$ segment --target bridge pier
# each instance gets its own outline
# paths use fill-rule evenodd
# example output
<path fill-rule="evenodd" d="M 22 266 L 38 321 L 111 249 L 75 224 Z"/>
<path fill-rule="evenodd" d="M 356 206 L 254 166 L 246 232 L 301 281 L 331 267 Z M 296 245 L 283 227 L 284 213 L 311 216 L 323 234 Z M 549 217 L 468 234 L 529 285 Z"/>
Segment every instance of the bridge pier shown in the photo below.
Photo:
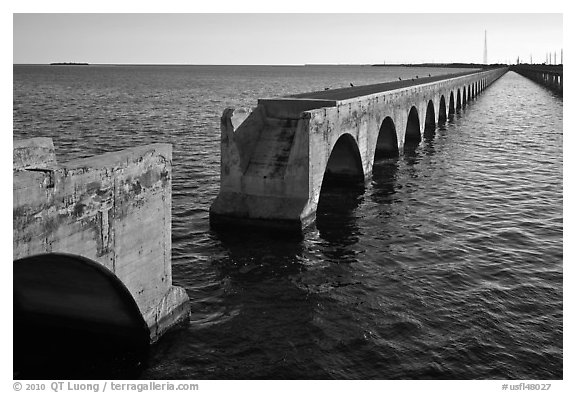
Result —
<path fill-rule="evenodd" d="M 470 94 L 470 85 L 477 83 L 483 89 L 504 74 L 507 68 L 453 75 L 449 77 L 423 79 L 416 83 L 396 83 L 365 86 L 301 94 L 282 98 L 260 99 L 255 109 L 225 109 L 221 119 L 221 190 L 210 210 L 212 226 L 246 225 L 271 227 L 290 230 L 300 230 L 314 222 L 323 181 L 365 181 L 371 174 L 375 156 L 394 156 L 419 144 L 426 129 L 430 129 L 447 116 L 441 112 L 449 101 L 448 115 L 460 110 Z"/>
<path fill-rule="evenodd" d="M 15 313 L 37 320 L 50 320 L 57 324 L 59 320 L 77 321 L 90 330 L 102 326 L 114 333 L 141 325 L 150 342 L 156 341 L 166 330 L 189 316 L 188 297 L 184 289 L 172 285 L 171 262 L 171 144 L 157 144 L 139 147 L 58 164 L 51 138 L 35 138 L 14 142 L 13 179 L 13 250 Z"/>

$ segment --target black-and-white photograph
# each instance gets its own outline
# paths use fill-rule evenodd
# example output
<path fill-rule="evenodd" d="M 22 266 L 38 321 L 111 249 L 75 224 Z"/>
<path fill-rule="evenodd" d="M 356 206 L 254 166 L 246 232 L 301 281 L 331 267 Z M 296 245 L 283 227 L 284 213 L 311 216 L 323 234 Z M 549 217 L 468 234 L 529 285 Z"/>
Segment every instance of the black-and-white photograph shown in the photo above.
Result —
<path fill-rule="evenodd" d="M 13 268 L 13 383 L 25 390 L 35 380 L 68 381 L 56 390 L 48 382 L 44 391 L 80 391 L 80 380 L 102 381 L 97 390 L 135 390 L 113 381 L 189 381 L 188 390 L 203 390 L 203 380 L 491 380 L 490 391 L 525 390 L 559 391 L 567 373 L 564 366 L 563 237 L 563 13 L 442 13 L 330 12 L 181 12 L 130 13 L 58 12 L 13 12 L 12 94 L 13 208 L 12 212 Z"/>

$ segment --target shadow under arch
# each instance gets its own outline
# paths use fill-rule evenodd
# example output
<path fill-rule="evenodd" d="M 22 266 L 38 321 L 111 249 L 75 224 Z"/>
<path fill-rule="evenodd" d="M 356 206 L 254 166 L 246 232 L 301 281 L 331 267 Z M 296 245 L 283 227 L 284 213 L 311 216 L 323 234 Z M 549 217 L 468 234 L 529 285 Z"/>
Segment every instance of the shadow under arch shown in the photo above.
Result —
<path fill-rule="evenodd" d="M 434 105 L 432 100 L 429 100 L 427 107 L 425 121 L 424 136 L 426 137 L 424 138 L 429 137 L 434 135 L 436 126 L 435 117 L 435 110 Z"/>
<path fill-rule="evenodd" d="M 446 122 L 447 118 L 447 111 L 445 99 L 444 95 L 441 95 L 439 106 L 438 123 L 441 124 Z"/>
<path fill-rule="evenodd" d="M 332 150 L 324 175 L 317 207 L 316 220 L 316 226 L 321 238 L 330 241 L 336 239 L 343 244 L 351 244 L 357 242 L 358 238 L 354 235 L 358 229 L 354 214 L 363 197 L 365 189 L 365 177 L 363 171 L 361 157 L 357 143 L 350 134 L 344 133 L 338 140 Z"/>
<path fill-rule="evenodd" d="M 345 184 L 363 184 L 364 180 L 364 176 L 360 152 L 357 144 L 352 135 L 346 133 L 341 135 L 333 147 L 324 173 L 322 184 L 322 188 L 334 184 L 338 185 Z"/>
<path fill-rule="evenodd" d="M 422 139 L 420 132 L 420 122 L 418 112 L 415 106 L 412 106 L 409 112 L 406 128 L 404 150 L 405 152 L 414 150 L 420 143 Z"/>
<path fill-rule="evenodd" d="M 468 89 L 465 85 L 462 89 L 462 108 L 465 108 L 467 104 L 468 100 L 467 95 Z"/>
<path fill-rule="evenodd" d="M 387 116 L 383 121 L 380 127 L 375 151 L 375 160 L 387 158 L 398 157 L 399 153 L 397 138 L 396 128 L 394 122 L 391 117 Z"/>
<path fill-rule="evenodd" d="M 149 330 L 132 295 L 118 277 L 103 266 L 87 258 L 71 254 L 48 253 L 22 258 L 13 262 L 14 342 L 14 371 L 21 377 L 40 377 L 95 378 L 116 376 L 127 377 L 139 374 L 149 349 L 150 337 Z"/>
<path fill-rule="evenodd" d="M 457 111 L 461 110 L 462 106 L 462 98 L 460 89 L 457 90 L 456 107 L 456 111 Z"/>
<path fill-rule="evenodd" d="M 451 90 L 450 94 L 449 103 L 449 116 L 453 116 L 455 113 L 455 105 L 454 94 Z"/>

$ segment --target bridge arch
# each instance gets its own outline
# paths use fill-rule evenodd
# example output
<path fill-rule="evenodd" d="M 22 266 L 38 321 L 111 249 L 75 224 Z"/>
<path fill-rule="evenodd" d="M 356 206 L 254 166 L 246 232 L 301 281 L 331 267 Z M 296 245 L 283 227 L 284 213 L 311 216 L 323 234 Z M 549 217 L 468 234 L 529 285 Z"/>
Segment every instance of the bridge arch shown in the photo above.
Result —
<path fill-rule="evenodd" d="M 463 86 L 462 91 L 462 108 L 465 108 L 467 104 L 467 87 L 465 86 Z"/>
<path fill-rule="evenodd" d="M 409 112 L 407 122 L 405 136 L 405 146 L 407 145 L 414 146 L 418 145 L 421 141 L 420 124 L 419 115 L 417 110 L 415 106 L 412 106 Z"/>
<path fill-rule="evenodd" d="M 149 349 L 150 331 L 132 295 L 119 278 L 101 264 L 78 255 L 49 253 L 30 256 L 13 261 L 13 284 L 14 368 L 20 372 L 41 373 L 84 376 L 88 369 L 97 374 L 116 367 L 124 367 L 128 370 L 136 370 L 146 356 Z"/>
<path fill-rule="evenodd" d="M 447 117 L 447 111 L 445 99 L 444 95 L 441 95 L 439 106 L 438 123 L 443 123 L 446 121 Z"/>
<path fill-rule="evenodd" d="M 387 116 L 384 120 L 381 125 L 379 130 L 375 153 L 375 159 L 397 157 L 399 153 L 396 128 L 394 122 L 391 117 Z"/>
<path fill-rule="evenodd" d="M 435 111 L 434 104 L 432 100 L 429 100 L 427 106 L 425 119 L 424 130 L 425 134 L 429 134 L 433 133 L 436 127 L 435 115 Z"/>
<path fill-rule="evenodd" d="M 348 133 L 343 133 L 338 139 L 332 148 L 324 173 L 322 183 L 322 187 L 332 184 L 353 183 L 359 183 L 364 181 L 364 174 L 360 152 L 356 141 L 353 136 Z"/>
<path fill-rule="evenodd" d="M 468 92 L 467 98 L 468 103 L 472 98 L 471 85 L 468 85 L 468 87 L 467 94 Z"/>
<path fill-rule="evenodd" d="M 455 107 L 454 92 L 452 91 L 450 92 L 449 105 L 449 115 L 453 115 L 455 112 Z"/>
<path fill-rule="evenodd" d="M 13 261 L 14 324 L 22 327 L 31 326 L 47 326 L 47 330 L 70 330 L 90 336 L 113 337 L 131 347 L 148 345 L 150 334 L 149 329 L 131 293 L 117 276 L 102 265 L 89 259 L 77 255 L 53 253 L 47 253 L 27 257 Z"/>
<path fill-rule="evenodd" d="M 462 107 L 462 98 L 460 89 L 457 90 L 456 107 L 456 111 L 460 111 L 460 110 Z"/>

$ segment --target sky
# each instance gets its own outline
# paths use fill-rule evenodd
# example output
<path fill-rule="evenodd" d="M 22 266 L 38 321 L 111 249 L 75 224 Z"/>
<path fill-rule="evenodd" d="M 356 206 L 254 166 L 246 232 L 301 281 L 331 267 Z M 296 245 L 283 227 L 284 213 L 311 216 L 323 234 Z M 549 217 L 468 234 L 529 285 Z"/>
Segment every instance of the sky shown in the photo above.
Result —
<path fill-rule="evenodd" d="M 99 13 L 14 13 L 13 18 L 13 64 L 43 64 L 53 62 L 87 62 L 93 64 L 351 64 L 447 62 L 483 63 L 484 31 L 487 30 L 488 62 L 516 62 L 517 57 L 526 62 L 543 62 L 547 52 L 556 52 L 558 64 L 563 46 L 563 14 L 446 14 L 381 13 L 299 14 L 228 13 L 212 14 L 190 13 Z"/>

